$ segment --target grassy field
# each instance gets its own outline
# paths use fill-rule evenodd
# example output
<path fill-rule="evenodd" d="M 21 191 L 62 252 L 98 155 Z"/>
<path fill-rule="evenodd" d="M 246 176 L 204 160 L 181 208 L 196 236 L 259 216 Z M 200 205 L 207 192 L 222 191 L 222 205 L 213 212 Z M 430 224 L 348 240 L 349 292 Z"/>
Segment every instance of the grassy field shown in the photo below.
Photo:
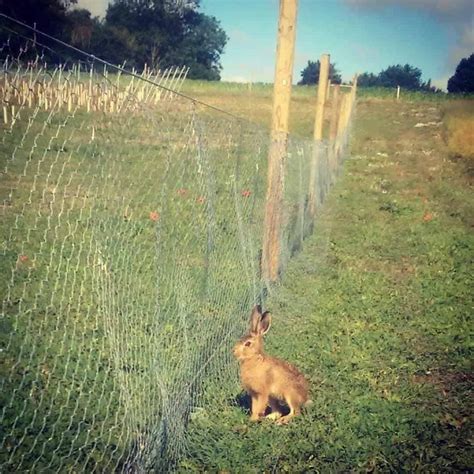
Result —
<path fill-rule="evenodd" d="M 392 101 L 376 97 L 359 100 L 352 140 L 352 156 L 323 210 L 316 232 L 306 243 L 303 251 L 290 264 L 281 283 L 265 306 L 274 313 L 274 325 L 267 338 L 267 352 L 286 358 L 300 367 L 312 383 L 313 406 L 287 427 L 279 427 L 268 421 L 253 425 L 248 419 L 248 407 L 240 400 L 237 387 L 232 401 L 191 424 L 192 441 L 188 458 L 180 464 L 183 471 L 210 472 L 426 472 L 467 471 L 474 466 L 472 420 L 472 316 L 473 312 L 472 273 L 474 209 L 470 155 L 452 154 L 451 141 L 465 124 L 459 118 L 472 112 L 472 102 Z"/>
<path fill-rule="evenodd" d="M 28 114 L 10 131 L 6 127 L 0 144 L 2 216 L 1 293 L 3 299 L 0 341 L 2 346 L 1 437 L 4 443 L 0 464 L 7 471 L 20 470 L 112 472 L 130 467 L 121 464 L 125 458 L 140 464 L 157 457 L 152 448 L 167 438 L 171 457 L 187 446 L 179 470 L 201 472 L 282 472 L 366 470 L 465 470 L 472 465 L 469 394 L 472 385 L 469 332 L 473 217 L 471 143 L 466 123 L 472 103 L 414 94 L 395 102 L 389 92 L 361 93 L 353 134 L 351 159 L 318 218 L 315 234 L 291 263 L 265 304 L 274 314 L 274 325 L 268 337 L 268 351 L 296 363 L 311 379 L 313 407 L 287 427 L 250 423 L 230 348 L 244 327 L 246 313 L 260 289 L 257 279 L 264 191 L 267 131 L 271 110 L 271 87 L 185 82 L 183 92 L 254 122 L 249 124 L 177 100 L 158 111 L 145 109 L 135 116 L 87 115 L 84 111 Z M 299 216 L 307 186 L 307 141 L 291 140 L 286 182 L 285 213 Z M 296 137 L 312 137 L 315 89 L 298 86 L 292 99 L 291 132 Z M 297 219 L 288 219 L 285 234 L 288 255 L 299 235 Z M 166 398 L 168 393 L 184 395 L 178 400 Z M 173 425 L 175 415 L 186 417 Z"/>
<path fill-rule="evenodd" d="M 247 308 L 260 292 L 258 255 L 261 245 L 268 131 L 262 126 L 242 121 L 184 99 L 161 103 L 157 109 L 143 105 L 133 113 L 87 113 L 82 107 L 42 109 L 21 107 L 15 123 L 3 124 L 0 145 L 0 197 L 1 209 L 0 298 L 2 302 L 0 317 L 0 471 L 69 471 L 83 465 L 84 470 L 106 472 L 120 469 L 131 459 L 142 466 L 158 462 L 167 465 L 179 452 L 189 414 L 213 372 L 229 370 L 232 357 L 228 348 L 240 334 Z M 308 144 L 292 138 L 288 148 L 293 157 L 286 169 L 287 192 L 284 198 L 286 255 L 294 251 L 308 226 L 304 224 L 304 196 L 308 189 Z M 158 444 L 167 452 L 150 454 Z M 183 418 L 174 424 L 175 414 Z M 175 407 L 177 393 L 182 398 Z"/>
<path fill-rule="evenodd" d="M 442 107 L 443 121 L 446 127 L 445 135 L 449 153 L 452 157 L 460 159 L 470 164 L 468 165 L 472 168 L 474 160 L 474 108 L 471 101 L 465 101 L 451 102 L 446 104 Z"/>

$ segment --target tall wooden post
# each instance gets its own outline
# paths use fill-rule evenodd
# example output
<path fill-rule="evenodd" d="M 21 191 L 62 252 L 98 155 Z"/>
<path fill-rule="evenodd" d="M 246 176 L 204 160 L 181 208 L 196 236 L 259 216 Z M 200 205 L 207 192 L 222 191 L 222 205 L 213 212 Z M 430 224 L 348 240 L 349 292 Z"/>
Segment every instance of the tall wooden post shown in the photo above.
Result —
<path fill-rule="evenodd" d="M 271 139 L 268 156 L 267 187 L 265 207 L 263 242 L 261 266 L 262 278 L 267 281 L 272 282 L 277 281 L 279 271 L 281 247 L 283 193 L 284 183 L 284 162 L 287 150 L 287 141 L 293 67 L 294 49 L 296 29 L 297 0 L 280 0 L 277 52 L 274 84 L 271 132 Z"/>
<path fill-rule="evenodd" d="M 334 86 L 332 99 L 331 110 L 329 133 L 329 160 L 330 176 L 331 182 L 333 181 L 335 176 L 336 170 L 336 146 L 338 118 L 339 114 L 340 106 L 339 108 L 340 100 L 340 85 L 338 84 Z"/>
<path fill-rule="evenodd" d="M 317 189 L 319 175 L 318 171 L 320 158 L 319 153 L 321 149 L 321 144 L 323 136 L 324 110 L 328 87 L 330 60 L 330 54 L 322 54 L 320 60 L 320 69 L 319 78 L 315 120 L 313 137 L 314 139 L 314 145 L 311 164 L 308 197 L 310 217 L 314 218 L 316 212 L 317 202 L 317 193 L 321 191 Z"/>
<path fill-rule="evenodd" d="M 355 102 L 356 98 L 358 81 L 358 74 L 355 74 L 353 80 L 351 91 L 352 102 Z"/>
<path fill-rule="evenodd" d="M 339 166 L 341 157 L 341 153 L 345 139 L 345 135 L 349 118 L 351 106 L 351 94 L 346 93 L 341 95 L 340 108 L 339 115 L 337 123 L 337 132 L 335 157 L 337 161 L 337 166 Z"/>
<path fill-rule="evenodd" d="M 339 99 L 340 91 L 340 85 L 338 84 L 334 86 L 331 108 L 330 124 L 329 131 L 329 139 L 331 142 L 335 140 L 337 135 L 337 125 L 339 108 L 339 104 L 340 98 Z"/>
<path fill-rule="evenodd" d="M 320 60 L 320 69 L 319 78 L 317 99 L 316 110 L 316 115 L 314 127 L 314 140 L 321 141 L 323 136 L 323 129 L 324 107 L 325 105 L 329 78 L 330 56 L 329 54 L 322 54 Z"/>

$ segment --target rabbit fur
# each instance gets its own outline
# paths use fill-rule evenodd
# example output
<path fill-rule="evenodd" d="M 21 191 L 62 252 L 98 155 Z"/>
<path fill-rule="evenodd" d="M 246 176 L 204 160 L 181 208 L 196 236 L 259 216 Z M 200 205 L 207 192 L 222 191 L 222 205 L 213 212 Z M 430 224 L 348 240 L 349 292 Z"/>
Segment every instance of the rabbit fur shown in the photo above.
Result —
<path fill-rule="evenodd" d="M 294 366 L 283 360 L 265 354 L 263 347 L 263 337 L 269 330 L 271 323 L 271 314 L 267 312 L 262 313 L 261 308 L 257 305 L 253 309 L 250 319 L 250 327 L 248 333 L 235 344 L 233 352 L 240 365 L 240 377 L 243 388 L 247 391 L 251 398 L 251 420 L 256 421 L 264 417 L 268 404 L 272 412 L 266 417 L 277 420 L 277 424 L 285 424 L 292 418 L 300 413 L 302 406 L 309 404 L 308 395 L 309 386 L 307 380 Z M 282 416 L 279 401 L 284 401 L 288 406 L 290 410 L 289 414 Z"/>

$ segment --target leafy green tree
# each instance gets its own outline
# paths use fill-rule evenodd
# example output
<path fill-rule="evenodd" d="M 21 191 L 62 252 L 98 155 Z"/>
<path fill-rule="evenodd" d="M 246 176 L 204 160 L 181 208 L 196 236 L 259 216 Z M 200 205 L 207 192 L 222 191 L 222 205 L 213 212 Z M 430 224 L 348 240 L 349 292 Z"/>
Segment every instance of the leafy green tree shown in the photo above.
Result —
<path fill-rule="evenodd" d="M 390 66 L 376 75 L 372 73 L 365 72 L 358 76 L 358 85 L 361 87 L 386 87 L 393 88 L 399 86 L 407 89 L 424 91 L 429 92 L 440 92 L 440 90 L 431 85 L 431 79 L 425 82 L 421 82 L 421 70 L 417 68 L 407 65 L 403 66 L 399 65 L 393 65 L 395 66 Z"/>
<path fill-rule="evenodd" d="M 474 93 L 474 53 L 467 58 L 463 58 L 460 62 L 456 68 L 455 73 L 448 81 L 447 88 L 449 93 Z"/>
<path fill-rule="evenodd" d="M 216 80 L 220 79 L 220 58 L 228 38 L 217 20 L 198 11 L 199 0 L 191 0 L 181 4 L 167 0 L 151 0 L 138 2 L 134 0 L 115 0 L 107 9 L 104 26 L 110 38 L 108 42 L 122 44 L 121 55 L 128 59 L 128 63 L 140 68 L 146 63 L 153 68 L 184 65 L 190 66 L 189 77 Z M 107 45 L 104 51 L 107 60 L 113 60 L 114 52 Z"/>
<path fill-rule="evenodd" d="M 361 87 L 375 87 L 380 85 L 378 75 L 376 75 L 372 73 L 364 72 L 358 76 L 358 86 Z"/>
<path fill-rule="evenodd" d="M 317 84 L 319 80 L 320 65 L 320 61 L 318 59 L 316 62 L 312 61 L 308 61 L 307 66 L 300 72 L 301 80 L 297 83 L 300 85 L 304 85 Z M 335 64 L 330 63 L 329 78 L 333 84 L 341 84 L 341 77 L 339 71 L 336 69 Z"/>
<path fill-rule="evenodd" d="M 91 13 L 85 9 L 73 9 L 75 10 L 68 11 L 66 15 L 68 26 L 69 36 L 69 42 L 73 45 L 82 48 L 90 49 L 91 44 L 91 40 L 94 33 L 101 26 L 97 19 L 91 18 Z"/>
<path fill-rule="evenodd" d="M 0 11 L 5 14 L 30 26 L 35 26 L 40 31 L 67 42 L 71 41 L 71 24 L 68 18 L 71 6 L 77 3 L 77 0 L 0 0 Z M 24 61 L 34 60 L 40 54 L 42 62 L 51 65 L 62 63 L 66 60 L 75 58 L 68 48 L 63 47 L 39 34 L 34 35 L 30 29 L 24 28 L 12 22 L 8 26 L 12 31 L 2 28 L 0 32 L 0 44 L 8 44 L 8 54 L 20 58 Z M 29 47 L 25 49 L 26 37 L 31 39 L 36 38 L 37 48 Z M 43 49 L 43 45 L 48 46 Z M 17 32 L 17 35 L 11 31 Z M 30 47 L 33 41 L 29 43 Z"/>
<path fill-rule="evenodd" d="M 417 90 L 421 89 L 421 79 L 422 71 L 418 68 L 406 64 L 403 66 L 398 64 L 398 65 L 389 66 L 388 68 L 380 72 L 378 77 L 379 85 L 383 87 L 395 87 L 399 86 L 405 89 L 413 90 Z"/>
<path fill-rule="evenodd" d="M 71 5 L 77 3 L 77 0 L 0 0 L 0 11 L 5 14 L 23 22 L 31 26 L 35 24 L 38 29 L 54 36 L 63 37 L 67 23 L 66 12 Z"/>
<path fill-rule="evenodd" d="M 198 12 L 194 12 L 195 17 L 192 21 L 194 27 L 186 32 L 180 45 L 181 51 L 177 50 L 175 56 L 174 63 L 180 65 L 186 65 L 190 67 L 189 78 L 199 78 L 207 80 L 220 80 L 220 73 L 221 69 L 220 60 L 220 55 L 224 52 L 224 47 L 227 41 L 227 36 L 223 29 L 219 27 L 216 19 Z"/>
<path fill-rule="evenodd" d="M 441 89 L 437 88 L 431 84 L 431 79 L 427 79 L 429 80 L 421 84 L 420 89 L 423 91 L 429 92 L 438 93 L 442 92 Z"/>

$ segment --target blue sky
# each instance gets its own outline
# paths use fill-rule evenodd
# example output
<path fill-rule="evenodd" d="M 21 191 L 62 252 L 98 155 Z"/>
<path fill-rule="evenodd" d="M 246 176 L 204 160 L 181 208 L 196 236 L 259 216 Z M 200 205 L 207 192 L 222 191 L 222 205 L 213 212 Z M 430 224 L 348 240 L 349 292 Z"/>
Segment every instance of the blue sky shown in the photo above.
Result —
<path fill-rule="evenodd" d="M 322 53 L 329 53 L 332 61 L 341 72 L 344 80 L 350 79 L 354 73 L 367 71 L 376 73 L 392 64 L 409 64 L 420 68 L 423 72 L 423 80 L 430 78 L 436 86 L 444 88 L 460 59 L 474 52 L 474 0 L 299 0 L 294 71 L 294 82 L 299 80 L 301 71 L 309 60 L 317 60 Z M 229 37 L 225 52 L 221 58 L 223 80 L 271 82 L 273 77 L 279 0 L 201 0 L 201 11 L 217 18 Z M 102 15 L 109 0 L 79 0 L 79 6 L 88 7 L 95 15 Z"/>

